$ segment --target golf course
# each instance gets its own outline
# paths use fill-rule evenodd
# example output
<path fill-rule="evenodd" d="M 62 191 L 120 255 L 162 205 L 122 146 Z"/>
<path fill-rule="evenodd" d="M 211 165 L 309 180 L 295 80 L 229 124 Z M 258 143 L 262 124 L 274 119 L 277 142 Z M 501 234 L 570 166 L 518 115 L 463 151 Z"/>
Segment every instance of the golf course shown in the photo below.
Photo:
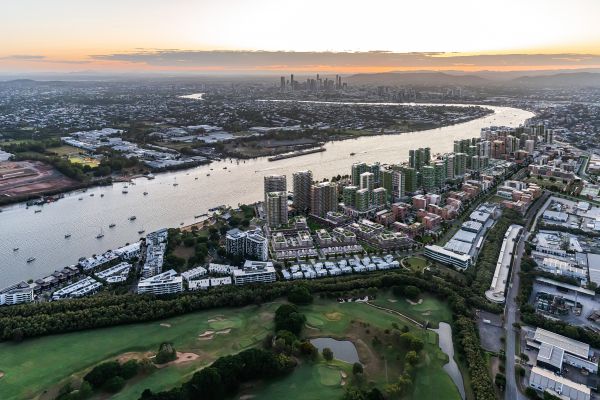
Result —
<path fill-rule="evenodd" d="M 274 313 L 283 301 L 234 309 L 217 309 L 184 315 L 159 321 L 36 338 L 19 343 L 0 343 L 0 391 L 2 399 L 54 399 L 61 387 L 70 382 L 76 385 L 90 369 L 103 361 L 152 358 L 161 343 L 171 342 L 180 356 L 166 366 L 142 373 L 127 382 L 127 386 L 110 398 L 137 400 L 145 388 L 158 391 L 174 387 L 189 379 L 194 372 L 210 364 L 219 357 L 260 345 L 267 334 L 272 333 Z M 407 351 L 393 341 L 392 329 L 401 327 L 423 340 L 425 344 L 417 369 L 413 399 L 439 399 L 442 392 L 445 399 L 461 399 L 458 391 L 450 378 L 442 368 L 448 357 L 439 349 L 436 333 L 421 328 L 400 316 L 360 302 L 339 303 L 329 299 L 315 299 L 314 304 L 300 307 L 307 320 L 302 336 L 309 338 L 329 337 L 351 341 L 355 345 L 367 379 L 382 388 L 400 375 L 402 370 L 400 361 Z M 264 399 L 339 399 L 351 373 L 352 365 L 336 360 L 327 362 L 321 358 L 314 362 L 303 362 L 290 374 L 276 381 L 260 382 L 243 388 L 241 395 Z M 447 306 L 432 297 L 424 296 L 421 302 L 410 303 L 387 292 L 381 292 L 373 303 L 400 312 L 417 321 L 426 319 L 434 326 L 442 321 L 451 323 L 451 313 Z M 94 398 L 107 398 L 105 394 L 97 394 Z"/>

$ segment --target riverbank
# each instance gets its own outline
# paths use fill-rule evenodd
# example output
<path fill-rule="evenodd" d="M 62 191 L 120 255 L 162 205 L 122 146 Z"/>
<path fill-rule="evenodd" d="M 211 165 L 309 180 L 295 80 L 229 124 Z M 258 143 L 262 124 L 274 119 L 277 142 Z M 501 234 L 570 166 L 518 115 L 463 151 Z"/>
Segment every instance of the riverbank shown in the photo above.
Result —
<path fill-rule="evenodd" d="M 66 194 L 63 200 L 43 206 L 43 212 L 37 214 L 22 203 L 3 208 L 0 214 L 0 226 L 11 228 L 3 230 L 3 239 L 0 243 L 0 282 L 13 282 L 46 276 L 56 269 L 75 263 L 81 257 L 104 253 L 107 249 L 119 247 L 139 239 L 138 231 L 143 229 L 147 232 L 163 228 L 173 228 L 200 222 L 193 216 L 202 214 L 219 205 L 253 204 L 262 198 L 264 176 L 272 174 L 286 174 L 290 183 L 292 173 L 311 168 L 315 181 L 349 173 L 353 162 L 366 162 L 397 163 L 407 159 L 409 148 L 431 147 L 432 153 L 452 151 L 454 140 L 479 136 L 481 128 L 493 125 L 517 126 L 533 114 L 526 111 L 508 108 L 494 108 L 495 113 L 483 118 L 466 123 L 433 130 L 397 135 L 381 135 L 327 143 L 324 147 L 328 151 L 272 162 L 263 157 L 238 163 L 234 160 L 222 160 L 187 170 L 157 174 L 154 179 L 137 178 L 129 187 L 127 195 L 122 193 L 124 183 L 88 189 L 85 197 L 76 192 Z M 102 227 L 105 235 L 102 239 L 95 239 Z M 26 264 L 28 257 L 38 258 L 34 263 Z M 73 234 L 68 241 L 63 237 L 66 233 Z M 131 215 L 137 215 L 136 221 L 128 221 Z M 113 223 L 118 225 L 109 231 L 107 227 Z M 19 252 L 13 252 L 19 246 Z"/>

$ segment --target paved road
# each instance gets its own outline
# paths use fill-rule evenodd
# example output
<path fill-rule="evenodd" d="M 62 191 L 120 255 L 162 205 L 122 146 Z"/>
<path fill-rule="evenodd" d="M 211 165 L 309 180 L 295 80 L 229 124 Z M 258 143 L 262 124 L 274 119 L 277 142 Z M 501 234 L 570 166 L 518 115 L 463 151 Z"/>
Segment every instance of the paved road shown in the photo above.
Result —
<path fill-rule="evenodd" d="M 517 336 L 520 341 L 520 333 L 513 326 L 514 323 L 520 320 L 516 298 L 519 292 L 520 278 L 519 274 L 520 270 L 521 259 L 524 253 L 524 249 L 525 243 L 530 233 L 529 231 L 523 231 L 518 243 L 515 255 L 515 260 L 511 274 L 511 282 L 508 287 L 505 308 L 506 351 L 506 381 L 505 400 L 524 400 L 528 399 L 518 390 L 515 372 L 516 344 Z M 529 210 L 526 216 L 526 227 L 530 225 L 530 221 L 537 216 L 540 209 L 547 201 L 550 193 L 544 193 L 541 199 L 538 200 L 533 208 Z"/>

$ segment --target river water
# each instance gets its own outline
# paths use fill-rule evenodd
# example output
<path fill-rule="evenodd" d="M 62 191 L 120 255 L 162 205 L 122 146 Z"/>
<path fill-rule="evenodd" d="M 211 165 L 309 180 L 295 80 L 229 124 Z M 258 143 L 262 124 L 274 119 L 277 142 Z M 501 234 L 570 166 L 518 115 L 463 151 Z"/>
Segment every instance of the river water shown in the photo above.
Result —
<path fill-rule="evenodd" d="M 138 231 L 143 229 L 147 232 L 161 228 L 193 223 L 195 215 L 206 213 L 209 208 L 224 204 L 234 206 L 244 203 L 252 203 L 262 199 L 263 177 L 269 174 L 287 174 L 289 190 L 291 186 L 291 173 L 310 168 L 316 179 L 327 178 L 340 174 L 349 174 L 351 164 L 356 161 L 390 163 L 396 163 L 408 159 L 408 149 L 427 146 L 431 147 L 432 153 L 452 151 L 453 140 L 480 136 L 480 128 L 492 125 L 517 126 L 534 115 L 530 112 L 514 108 L 485 106 L 493 110 L 494 114 L 469 122 L 431 130 L 393 135 L 374 136 L 327 143 L 323 152 L 271 162 L 264 158 L 243 161 L 225 160 L 187 170 L 160 174 L 153 180 L 141 178 L 135 180 L 135 185 L 129 185 L 128 194 L 122 193 L 124 183 L 117 183 L 112 186 L 89 189 L 86 193 L 70 193 L 58 202 L 44 205 L 39 213 L 33 212 L 40 207 L 26 208 L 24 203 L 5 208 L 0 214 L 0 288 L 21 280 L 36 279 L 75 262 L 81 257 L 88 257 L 139 239 Z M 102 228 L 104 235 L 101 239 L 95 238 Z M 30 257 L 37 257 L 33 263 L 25 262 Z M 127 220 L 132 215 L 138 218 L 134 221 Z M 68 240 L 64 238 L 65 234 L 72 234 Z M 117 224 L 114 228 L 108 228 L 111 223 Z"/>

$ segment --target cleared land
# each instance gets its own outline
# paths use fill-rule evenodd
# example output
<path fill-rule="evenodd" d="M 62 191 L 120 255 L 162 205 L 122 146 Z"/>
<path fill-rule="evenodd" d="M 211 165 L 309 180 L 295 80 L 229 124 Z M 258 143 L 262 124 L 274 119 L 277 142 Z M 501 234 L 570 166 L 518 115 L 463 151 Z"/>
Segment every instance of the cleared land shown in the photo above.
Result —
<path fill-rule="evenodd" d="M 26 341 L 17 345 L 6 343 L 0 343 L 0 370 L 6 374 L 0 380 L 0 390 L 3 399 L 51 399 L 58 388 L 68 381 L 80 379 L 91 368 L 102 361 L 126 357 L 147 357 L 157 350 L 160 342 L 171 341 L 179 352 L 192 353 L 192 357 L 135 378 L 120 392 L 111 398 L 137 400 L 144 389 L 163 390 L 179 385 L 196 371 L 223 355 L 236 353 L 246 348 L 256 346 L 273 328 L 272 320 L 274 311 L 283 302 L 276 302 L 258 306 L 250 306 L 238 309 L 221 309 L 195 313 L 155 322 L 51 336 Z M 301 308 L 307 318 L 307 326 L 303 333 L 309 337 L 332 337 L 351 340 L 355 345 L 369 380 L 381 387 L 397 378 L 401 371 L 401 363 L 405 350 L 392 342 L 393 336 L 390 332 L 393 322 L 401 327 L 405 325 L 426 343 L 421 362 L 418 367 L 414 399 L 441 399 L 459 399 L 458 391 L 442 367 L 448 360 L 438 347 L 436 333 L 418 328 L 397 316 L 360 303 L 340 303 L 323 299 Z M 322 360 L 316 363 L 304 362 L 289 376 L 275 382 L 257 382 L 244 388 L 241 394 L 263 399 L 287 398 L 291 400 L 300 399 L 338 399 L 343 392 L 351 366 L 337 360 L 327 364 Z M 419 305 L 412 306 L 402 298 L 393 304 L 387 301 L 390 295 L 380 292 L 380 298 L 389 309 L 395 304 L 406 303 L 402 311 L 417 317 L 426 309 L 435 312 L 437 322 L 445 319 L 450 315 L 445 305 L 432 298 L 427 298 Z M 40 395 L 46 389 L 48 393 Z"/>
<path fill-rule="evenodd" d="M 29 196 L 39 194 L 50 191 L 56 191 L 65 190 L 77 183 L 60 173 L 50 165 L 37 161 L 22 161 L 20 162 L 6 162 L 0 163 L 0 197 L 12 197 L 16 198 Z"/>

